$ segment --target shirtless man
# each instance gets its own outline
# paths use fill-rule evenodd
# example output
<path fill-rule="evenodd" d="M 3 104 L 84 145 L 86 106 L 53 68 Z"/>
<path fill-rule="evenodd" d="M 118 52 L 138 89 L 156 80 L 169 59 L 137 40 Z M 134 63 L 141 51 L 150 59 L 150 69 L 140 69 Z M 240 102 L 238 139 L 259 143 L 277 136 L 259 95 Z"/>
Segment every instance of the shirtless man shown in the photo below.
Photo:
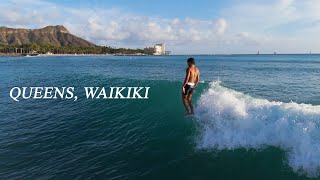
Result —
<path fill-rule="evenodd" d="M 188 66 L 188 67 L 186 70 L 186 75 L 183 86 L 182 87 L 182 97 L 184 106 L 186 110 L 186 113 L 187 115 L 194 114 L 194 111 L 192 103 L 192 95 L 199 82 L 200 78 L 200 74 L 199 69 L 195 66 L 195 62 L 194 58 L 190 58 L 187 60 Z M 190 108 L 190 112 L 188 106 L 188 104 Z"/>

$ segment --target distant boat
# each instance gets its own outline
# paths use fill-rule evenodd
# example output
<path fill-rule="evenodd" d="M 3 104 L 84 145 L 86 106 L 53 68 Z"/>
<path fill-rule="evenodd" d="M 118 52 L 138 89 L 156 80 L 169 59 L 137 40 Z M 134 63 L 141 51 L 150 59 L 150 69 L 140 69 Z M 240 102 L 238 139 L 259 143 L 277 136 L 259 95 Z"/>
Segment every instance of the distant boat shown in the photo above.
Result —
<path fill-rule="evenodd" d="M 23 56 L 27 57 L 38 56 L 40 55 L 36 53 L 32 54 L 23 54 Z"/>
<path fill-rule="evenodd" d="M 275 55 L 278 53 L 274 52 L 274 56 Z"/>
<path fill-rule="evenodd" d="M 258 51 L 257 54 L 258 56 L 260 53 L 260 51 Z"/>

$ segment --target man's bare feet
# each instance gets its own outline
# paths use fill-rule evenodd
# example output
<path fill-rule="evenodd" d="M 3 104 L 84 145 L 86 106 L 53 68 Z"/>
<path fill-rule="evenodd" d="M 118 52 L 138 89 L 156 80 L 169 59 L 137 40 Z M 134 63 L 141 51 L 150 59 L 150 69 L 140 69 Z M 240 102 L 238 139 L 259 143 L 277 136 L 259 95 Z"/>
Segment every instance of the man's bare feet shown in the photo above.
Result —
<path fill-rule="evenodd" d="M 191 116 L 195 114 L 192 112 L 187 112 L 186 111 L 185 116 Z"/>

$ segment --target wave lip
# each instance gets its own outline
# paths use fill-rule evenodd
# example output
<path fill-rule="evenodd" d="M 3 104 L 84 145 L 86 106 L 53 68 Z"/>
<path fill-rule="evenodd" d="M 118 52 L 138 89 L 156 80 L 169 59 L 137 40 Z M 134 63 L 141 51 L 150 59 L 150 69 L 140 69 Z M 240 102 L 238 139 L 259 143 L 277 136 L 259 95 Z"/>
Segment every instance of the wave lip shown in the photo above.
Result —
<path fill-rule="evenodd" d="M 303 173 L 311 177 L 316 177 L 320 175 L 320 106 L 315 106 L 308 104 L 298 104 L 293 102 L 289 103 L 270 101 L 263 99 L 257 99 L 231 89 L 221 86 L 219 82 L 211 82 L 209 88 L 200 97 L 197 104 L 196 117 L 202 128 L 200 138 L 198 143 L 198 147 L 204 149 L 209 149 L 213 148 L 218 150 L 227 149 L 245 148 L 262 149 L 268 146 L 274 146 L 283 149 L 287 155 L 289 166 L 296 172 Z"/>

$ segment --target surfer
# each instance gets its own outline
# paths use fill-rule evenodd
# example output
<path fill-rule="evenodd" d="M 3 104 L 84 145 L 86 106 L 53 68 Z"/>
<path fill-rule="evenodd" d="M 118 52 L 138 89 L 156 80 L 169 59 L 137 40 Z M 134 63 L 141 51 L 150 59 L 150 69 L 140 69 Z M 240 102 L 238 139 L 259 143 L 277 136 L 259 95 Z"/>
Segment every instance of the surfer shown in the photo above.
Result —
<path fill-rule="evenodd" d="M 188 67 L 186 70 L 186 75 L 183 86 L 182 87 L 182 94 L 183 104 L 186 110 L 186 113 L 187 115 L 194 114 L 194 111 L 192 103 L 192 95 L 199 82 L 200 78 L 200 74 L 199 70 L 195 65 L 195 59 L 193 58 L 189 58 L 187 61 Z M 189 110 L 190 107 L 190 112 Z M 189 104 L 189 108 L 188 106 Z"/>

